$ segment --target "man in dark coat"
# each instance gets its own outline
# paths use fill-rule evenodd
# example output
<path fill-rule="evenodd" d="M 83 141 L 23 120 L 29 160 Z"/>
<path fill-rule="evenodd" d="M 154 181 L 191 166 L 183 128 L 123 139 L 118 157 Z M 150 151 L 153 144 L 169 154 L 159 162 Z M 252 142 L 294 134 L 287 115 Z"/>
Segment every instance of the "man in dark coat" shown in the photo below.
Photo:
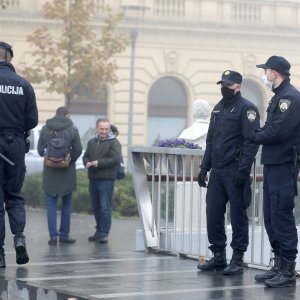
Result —
<path fill-rule="evenodd" d="M 69 236 L 70 230 L 70 223 L 72 207 L 72 193 L 76 188 L 76 161 L 82 153 L 82 147 L 78 130 L 69 118 L 69 113 L 67 107 L 59 107 L 56 112 L 56 115 L 52 118 L 47 120 L 45 126 L 43 126 L 38 143 L 38 152 L 40 156 L 44 156 L 48 145 L 48 140 L 52 131 L 61 131 L 66 130 L 70 138 L 71 161 L 67 168 L 52 168 L 44 165 L 43 176 L 43 188 L 46 194 L 48 227 L 50 236 L 49 245 L 56 245 L 59 237 L 59 243 L 73 243 L 77 241 Z M 59 231 L 57 229 L 57 201 L 59 197 L 62 197 L 62 202 L 61 221 Z"/>
<path fill-rule="evenodd" d="M 14 235 L 14 244 L 16 251 L 16 260 L 17 264 L 26 264 L 29 260 L 26 248 L 25 239 L 23 234 L 26 218 L 24 203 L 24 199 L 21 194 L 25 173 L 25 164 L 24 159 L 28 144 L 25 144 L 27 132 L 34 128 L 38 123 L 38 114 L 35 95 L 34 91 L 30 83 L 16 73 L 11 61 L 13 57 L 13 51 L 11 46 L 4 42 L 0 42 L 0 153 L 6 157 L 0 158 L 0 269 L 6 266 L 4 254 L 5 224 L 5 209 L 8 215 L 11 231 Z"/>
<path fill-rule="evenodd" d="M 112 200 L 112 195 L 115 181 L 117 177 L 117 167 L 120 163 L 122 159 L 121 146 L 120 142 L 116 139 L 116 135 L 111 131 L 109 119 L 98 119 L 96 123 L 97 136 L 89 141 L 83 157 L 83 162 L 88 171 L 90 197 L 91 197 L 92 206 L 96 222 L 96 232 L 87 239 L 90 241 L 94 241 L 102 243 L 106 243 L 108 241 L 108 237 L 111 226 Z"/>

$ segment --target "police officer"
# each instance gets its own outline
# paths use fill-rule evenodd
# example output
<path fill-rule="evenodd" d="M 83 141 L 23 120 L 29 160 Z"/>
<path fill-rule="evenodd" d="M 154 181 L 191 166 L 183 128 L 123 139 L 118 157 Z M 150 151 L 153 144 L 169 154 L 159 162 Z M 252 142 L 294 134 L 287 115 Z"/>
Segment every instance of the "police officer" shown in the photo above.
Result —
<path fill-rule="evenodd" d="M 221 92 L 223 97 L 219 103 L 215 106 L 211 114 L 210 124 L 206 141 L 206 148 L 198 177 L 198 182 L 201 187 L 206 187 L 205 179 L 209 170 L 210 174 L 206 199 L 206 208 L 208 239 L 210 243 L 209 249 L 213 252 L 213 257 L 204 263 L 198 265 L 198 269 L 204 271 L 223 270 L 224 275 L 233 275 L 243 273 L 243 257 L 248 245 L 248 219 L 246 210 L 251 201 L 251 189 L 250 170 L 259 147 L 249 140 L 249 133 L 259 128 L 259 114 L 256 106 L 246 99 L 241 96 L 241 91 L 242 75 L 236 71 L 226 70 L 222 75 L 222 79 L 216 83 L 221 85 Z M 226 248 L 225 219 L 226 205 L 229 200 L 230 204 L 230 214 L 232 229 L 232 239 L 231 246 L 233 249 L 233 254 L 229 265 L 227 267 L 226 252 Z"/>
<path fill-rule="evenodd" d="M 5 209 L 8 215 L 11 231 L 14 235 L 14 244 L 16 252 L 16 260 L 17 264 L 26 264 L 29 260 L 26 249 L 25 238 L 23 234 L 25 223 L 25 214 L 24 199 L 20 193 L 23 183 L 25 172 L 25 164 L 24 160 L 25 152 L 25 143 L 24 134 L 33 128 L 38 124 L 38 113 L 36 103 L 35 94 L 31 85 L 24 79 L 16 73 L 11 61 L 13 57 L 13 51 L 11 46 L 4 42 L 0 42 L 0 153 L 2 156 L 0 159 L 0 268 L 6 267 L 4 254 L 5 224 Z"/>
<path fill-rule="evenodd" d="M 263 68 L 266 76 L 265 80 L 266 84 L 271 85 L 274 95 L 269 103 L 267 111 L 267 119 L 263 128 L 254 133 L 252 137 L 254 142 L 263 145 L 261 161 L 264 166 L 264 187 L 263 202 L 264 220 L 265 226 L 274 255 L 274 266 L 265 273 L 256 275 L 255 279 L 260 282 L 264 282 L 266 286 L 275 287 L 295 286 L 296 282 L 295 273 L 295 261 L 297 253 L 297 245 L 298 239 L 293 212 L 294 206 L 294 199 L 297 192 L 297 179 L 299 171 L 295 149 L 295 146 L 300 145 L 300 120 L 299 116 L 300 106 L 300 94 L 298 90 L 290 84 L 290 64 L 284 57 L 278 56 L 271 56 L 265 64 L 256 65 L 259 68 Z"/>

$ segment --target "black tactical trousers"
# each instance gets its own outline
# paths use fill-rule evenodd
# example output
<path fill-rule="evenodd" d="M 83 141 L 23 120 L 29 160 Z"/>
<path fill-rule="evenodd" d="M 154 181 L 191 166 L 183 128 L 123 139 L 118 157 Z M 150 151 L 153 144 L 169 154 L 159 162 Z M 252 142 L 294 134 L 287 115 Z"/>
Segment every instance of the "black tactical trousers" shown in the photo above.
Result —
<path fill-rule="evenodd" d="M 277 165 L 264 165 L 264 183 L 263 198 L 264 222 L 271 246 L 275 252 L 279 253 L 287 259 L 292 261 L 296 260 L 298 238 L 293 211 L 295 206 L 295 186 L 294 184 L 295 172 L 292 163 Z M 297 167 L 296 172 L 298 176 L 299 171 Z"/>
<path fill-rule="evenodd" d="M 9 142 L 0 134 L 0 153 L 4 155 L 16 165 L 12 166 L 2 158 L 0 158 L 0 247 L 4 246 L 5 232 L 5 209 L 8 215 L 11 231 L 15 235 L 20 237 L 23 233 L 26 219 L 25 214 L 24 199 L 21 194 L 21 189 L 23 184 L 25 173 L 25 162 L 24 164 L 25 149 L 24 138 L 20 136 L 16 136 Z"/>
<path fill-rule="evenodd" d="M 208 239 L 211 246 L 209 247 L 212 252 L 220 251 L 226 247 L 227 238 L 225 232 L 225 221 L 226 205 L 229 200 L 230 206 L 230 216 L 232 228 L 232 236 L 231 247 L 235 250 L 245 252 L 249 243 L 248 228 L 248 218 L 246 210 L 249 206 L 251 201 L 251 195 L 250 180 L 246 187 L 242 188 L 235 187 L 234 181 L 238 168 L 238 162 L 234 162 L 229 165 L 221 169 L 212 168 L 210 174 L 206 199 L 206 207 L 207 223 Z"/>

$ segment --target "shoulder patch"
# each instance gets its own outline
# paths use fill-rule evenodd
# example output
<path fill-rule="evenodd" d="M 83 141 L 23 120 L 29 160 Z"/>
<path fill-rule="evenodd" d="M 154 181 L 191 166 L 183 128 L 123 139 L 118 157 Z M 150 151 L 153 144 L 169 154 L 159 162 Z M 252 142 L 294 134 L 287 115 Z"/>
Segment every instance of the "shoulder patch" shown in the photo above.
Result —
<path fill-rule="evenodd" d="M 251 123 L 255 121 L 256 117 L 256 111 L 252 110 L 247 110 L 247 117 L 249 121 L 250 123 L 251 121 Z"/>
<path fill-rule="evenodd" d="M 279 103 L 279 107 L 281 112 L 285 112 L 289 107 L 291 103 L 291 101 L 286 99 L 280 99 Z"/>

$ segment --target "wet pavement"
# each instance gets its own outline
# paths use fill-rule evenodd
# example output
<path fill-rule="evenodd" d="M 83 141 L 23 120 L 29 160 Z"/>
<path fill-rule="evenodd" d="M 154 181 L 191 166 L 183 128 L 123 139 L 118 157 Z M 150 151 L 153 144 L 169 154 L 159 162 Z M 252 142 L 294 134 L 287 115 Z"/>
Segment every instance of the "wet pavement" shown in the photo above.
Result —
<path fill-rule="evenodd" d="M 152 300 L 182 299 L 197 300 L 215 299 L 256 300 L 260 299 L 269 300 L 281 300 L 300 299 L 296 292 L 297 288 L 270 289 L 254 282 L 254 274 L 261 271 L 247 268 L 242 276 L 225 276 L 218 272 L 207 273 L 197 272 L 195 260 L 152 253 L 135 251 L 135 231 L 140 228 L 139 220 L 113 220 L 112 230 L 108 244 L 101 244 L 87 241 L 88 236 L 94 233 L 94 221 L 93 216 L 73 214 L 72 219 L 72 229 L 71 236 L 77 239 L 76 244 L 51 246 L 47 245 L 48 235 L 45 211 L 28 210 L 27 215 L 26 236 L 30 262 L 23 266 L 16 265 L 12 239 L 8 226 L 5 246 L 7 267 L 0 270 L 0 300 L 45 300 L 116 299 L 137 300 L 141 299 Z"/>

